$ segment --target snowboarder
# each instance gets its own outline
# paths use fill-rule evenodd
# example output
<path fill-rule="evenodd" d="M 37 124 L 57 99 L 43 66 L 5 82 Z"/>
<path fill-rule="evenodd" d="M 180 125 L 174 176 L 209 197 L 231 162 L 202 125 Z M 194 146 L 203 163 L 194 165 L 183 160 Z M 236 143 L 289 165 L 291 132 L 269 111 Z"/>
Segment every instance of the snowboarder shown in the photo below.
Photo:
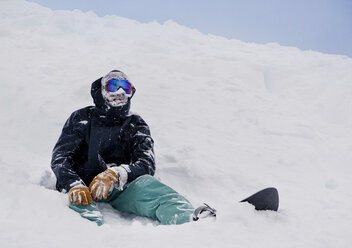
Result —
<path fill-rule="evenodd" d="M 216 211 L 207 205 L 195 209 L 188 200 L 174 190 L 153 177 L 155 170 L 155 161 L 153 147 L 153 142 L 148 125 L 139 115 L 130 113 L 131 100 L 136 91 L 135 87 L 123 72 L 114 70 L 93 82 L 91 88 L 91 95 L 96 106 L 89 106 L 78 110 L 71 114 L 64 126 L 61 134 L 53 150 L 51 167 L 57 178 L 56 190 L 68 193 L 70 208 L 80 213 L 82 217 L 94 221 L 99 225 L 103 224 L 103 218 L 94 202 L 104 202 L 109 204 L 117 210 L 151 218 L 163 224 L 182 224 L 199 218 L 201 213 L 204 216 L 215 216 Z"/>

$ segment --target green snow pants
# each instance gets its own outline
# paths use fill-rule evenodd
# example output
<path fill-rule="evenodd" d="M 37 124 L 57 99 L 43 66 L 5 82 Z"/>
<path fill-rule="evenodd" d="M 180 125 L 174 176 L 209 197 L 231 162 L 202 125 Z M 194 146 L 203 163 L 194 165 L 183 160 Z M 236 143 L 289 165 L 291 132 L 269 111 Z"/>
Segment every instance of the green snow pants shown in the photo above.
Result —
<path fill-rule="evenodd" d="M 154 220 L 158 220 L 162 224 L 168 225 L 173 224 L 182 224 L 191 221 L 191 217 L 195 209 L 187 199 L 168 186 L 162 183 L 150 175 L 144 175 L 136 179 L 131 183 L 122 191 L 115 189 L 111 192 L 106 200 L 102 200 L 97 202 L 105 202 L 111 205 L 115 209 L 122 212 L 132 213 L 141 216 L 148 217 Z M 72 204 L 69 205 L 70 208 L 78 212 L 83 217 L 95 222 L 100 226 L 104 223 L 102 214 L 98 209 L 95 203 L 88 206 Z"/>

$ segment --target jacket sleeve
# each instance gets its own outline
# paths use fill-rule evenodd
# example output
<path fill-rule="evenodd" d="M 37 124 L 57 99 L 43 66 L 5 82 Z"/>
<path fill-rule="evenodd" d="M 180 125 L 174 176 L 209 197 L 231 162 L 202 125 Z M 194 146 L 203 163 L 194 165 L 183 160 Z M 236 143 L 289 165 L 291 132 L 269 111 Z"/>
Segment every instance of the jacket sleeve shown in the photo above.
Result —
<path fill-rule="evenodd" d="M 69 118 L 66 122 L 62 130 L 62 132 L 53 150 L 52 154 L 51 167 L 53 171 L 56 176 L 57 180 L 56 188 L 60 191 L 68 192 L 70 188 L 78 184 L 84 184 L 83 182 L 74 169 L 74 156 L 80 146 L 84 140 L 84 136 L 80 133 L 78 128 L 80 119 L 78 113 L 74 112 Z"/>
<path fill-rule="evenodd" d="M 127 182 L 131 182 L 138 177 L 145 174 L 154 175 L 155 171 L 154 143 L 150 133 L 150 130 L 147 124 L 141 119 L 135 126 L 132 135 L 132 142 L 131 163 L 126 169 L 128 173 L 128 178 Z"/>

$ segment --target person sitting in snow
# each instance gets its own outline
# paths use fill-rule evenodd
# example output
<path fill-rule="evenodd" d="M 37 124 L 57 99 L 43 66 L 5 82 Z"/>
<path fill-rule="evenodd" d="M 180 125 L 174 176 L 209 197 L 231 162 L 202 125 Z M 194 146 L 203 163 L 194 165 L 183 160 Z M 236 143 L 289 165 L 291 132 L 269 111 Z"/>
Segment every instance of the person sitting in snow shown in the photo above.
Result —
<path fill-rule="evenodd" d="M 215 210 L 206 205 L 195 209 L 187 199 L 168 186 L 157 180 L 153 177 L 155 170 L 155 160 L 153 148 L 153 142 L 148 125 L 139 115 L 129 113 L 131 100 L 136 91 L 135 87 L 122 71 L 114 70 L 93 82 L 91 88 L 91 93 L 95 106 L 89 106 L 78 110 L 71 114 L 64 126 L 61 134 L 53 150 L 52 156 L 51 167 L 57 179 L 56 187 L 59 191 L 68 192 L 70 208 L 80 213 L 82 217 L 94 221 L 99 225 L 103 224 L 103 218 L 94 202 L 104 202 L 109 204 L 118 211 L 131 213 L 157 220 L 163 224 L 180 224 L 198 219 L 202 215 L 215 216 Z"/>

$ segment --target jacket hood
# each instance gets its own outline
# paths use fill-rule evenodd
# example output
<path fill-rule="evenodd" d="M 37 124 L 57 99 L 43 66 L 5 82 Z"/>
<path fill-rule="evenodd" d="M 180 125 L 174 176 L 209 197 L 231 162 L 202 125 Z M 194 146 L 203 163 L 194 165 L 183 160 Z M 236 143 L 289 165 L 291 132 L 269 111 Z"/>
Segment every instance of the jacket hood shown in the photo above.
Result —
<path fill-rule="evenodd" d="M 123 120 L 128 116 L 130 108 L 130 98 L 129 98 L 127 103 L 126 104 L 122 106 L 114 107 L 110 106 L 105 100 L 102 95 L 101 83 L 102 77 L 92 83 L 91 88 L 91 95 L 93 99 L 94 103 L 96 107 L 96 112 L 101 120 L 105 122 L 110 122 L 114 123 L 119 122 Z"/>

